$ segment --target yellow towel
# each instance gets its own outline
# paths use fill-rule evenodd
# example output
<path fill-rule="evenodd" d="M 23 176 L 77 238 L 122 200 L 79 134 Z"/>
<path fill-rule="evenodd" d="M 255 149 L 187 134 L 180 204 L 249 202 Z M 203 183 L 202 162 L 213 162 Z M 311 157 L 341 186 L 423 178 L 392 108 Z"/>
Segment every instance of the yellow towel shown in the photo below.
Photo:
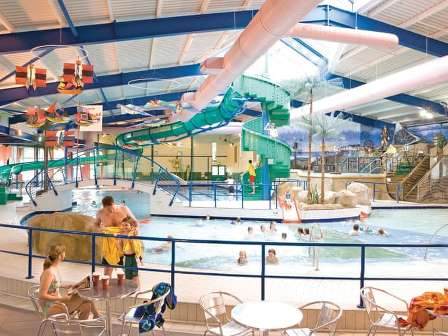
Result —
<path fill-rule="evenodd" d="M 104 259 L 111 265 L 117 265 L 122 255 L 121 249 L 119 247 L 118 242 L 119 242 L 117 238 L 108 237 L 104 237 L 102 240 L 102 254 Z M 120 233 L 120 227 L 107 227 L 103 229 L 103 233 L 107 234 L 111 234 L 115 235 Z"/>
<path fill-rule="evenodd" d="M 135 254 L 139 258 L 143 256 L 143 245 L 141 241 L 136 239 L 124 239 L 123 242 L 123 253 L 126 254 Z"/>

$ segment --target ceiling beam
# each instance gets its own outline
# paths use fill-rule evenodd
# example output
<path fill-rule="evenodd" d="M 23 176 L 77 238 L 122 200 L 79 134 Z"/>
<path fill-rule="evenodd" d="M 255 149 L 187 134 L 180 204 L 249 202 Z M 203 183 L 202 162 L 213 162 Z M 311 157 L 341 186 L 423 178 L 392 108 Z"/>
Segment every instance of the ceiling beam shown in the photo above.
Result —
<path fill-rule="evenodd" d="M 8 21 L 4 15 L 0 13 L 0 24 L 6 28 L 9 33 L 12 33 L 15 29 L 13 25 Z"/>
<path fill-rule="evenodd" d="M 411 26 L 418 22 L 423 20 L 428 17 L 448 7 L 448 0 L 445 0 L 433 6 L 416 16 L 411 19 L 404 22 L 397 26 L 401 28 L 406 28 Z M 351 50 L 342 56 L 341 61 L 347 58 L 353 57 L 369 48 L 365 46 L 361 46 L 363 47 L 358 47 Z M 369 16 L 373 16 L 378 13 L 369 13 Z M 386 3 L 389 4 L 393 2 L 391 1 Z M 436 38 L 441 36 L 432 36 Z"/>
<path fill-rule="evenodd" d="M 209 6 L 210 0 L 202 0 L 201 5 L 199 11 L 202 14 L 206 12 L 207 12 Z"/>
<path fill-rule="evenodd" d="M 163 2 L 163 0 L 157 0 L 156 9 L 155 17 L 158 18 L 160 18 L 162 14 Z"/>
<path fill-rule="evenodd" d="M 191 34 L 189 34 L 186 38 L 184 45 L 179 56 L 177 64 L 182 65 L 187 54 L 191 47 L 193 40 L 193 35 Z"/>
<path fill-rule="evenodd" d="M 165 79 L 171 79 L 176 78 L 201 75 L 198 63 L 197 64 L 158 69 L 154 69 L 132 72 L 109 75 L 97 76 L 93 84 L 86 85 L 86 90 L 90 90 L 115 86 L 127 85 L 127 83 L 131 80 L 147 78 L 148 83 L 152 78 Z M 28 91 L 25 87 L 11 88 L 0 90 L 0 106 L 6 105 L 13 102 L 30 97 L 40 97 L 58 93 L 57 88 L 58 82 L 50 83 L 45 87 L 34 91 Z"/>
<path fill-rule="evenodd" d="M 74 35 L 70 28 L 55 29 L 5 34 L 0 35 L 0 54 L 26 51 L 40 45 L 52 44 L 56 41 L 61 44 L 68 45 L 84 45 L 129 40 L 142 39 L 183 34 L 232 30 L 245 28 L 257 12 L 250 10 L 243 11 L 203 14 L 120 22 L 81 26 L 77 27 L 78 36 Z M 342 10 L 332 6 L 319 6 L 311 11 L 301 22 L 312 23 L 331 24 L 337 26 L 384 32 L 395 34 L 400 38 L 400 45 L 436 56 L 448 55 L 448 43 L 440 41 L 355 13 Z"/>

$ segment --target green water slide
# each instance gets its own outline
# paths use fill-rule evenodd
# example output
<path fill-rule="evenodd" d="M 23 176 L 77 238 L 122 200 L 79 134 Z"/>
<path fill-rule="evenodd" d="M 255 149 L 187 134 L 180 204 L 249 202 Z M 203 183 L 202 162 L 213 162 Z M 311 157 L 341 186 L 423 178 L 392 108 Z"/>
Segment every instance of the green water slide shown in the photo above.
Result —
<path fill-rule="evenodd" d="M 252 187 L 245 188 L 244 193 L 245 198 L 250 199 L 266 199 L 270 197 L 269 186 L 276 178 L 284 178 L 289 177 L 290 171 L 290 165 L 291 149 L 289 145 L 277 139 L 265 134 L 263 116 L 249 121 L 243 125 L 242 136 L 242 151 L 255 151 L 260 157 L 260 165 L 256 170 L 256 193 L 251 195 Z M 289 121 L 290 95 L 285 89 L 264 79 L 242 76 L 232 84 L 234 89 L 239 92 L 245 98 L 260 102 L 265 118 L 265 123 L 268 120 L 277 127 L 288 125 Z M 249 184 L 248 174 L 243 174 L 243 185 Z"/>
<path fill-rule="evenodd" d="M 133 131 L 123 133 L 117 136 L 116 141 L 118 146 L 132 147 L 145 146 L 168 142 L 177 141 L 191 136 L 200 133 L 224 126 L 243 110 L 244 100 L 242 100 L 240 94 L 230 87 L 219 104 L 210 105 L 199 113 L 195 114 L 191 119 L 185 122 L 179 121 L 159 126 L 144 128 Z"/>
<path fill-rule="evenodd" d="M 9 180 L 12 174 L 18 174 L 24 171 L 42 170 L 44 167 L 44 161 L 33 161 L 29 162 L 14 164 L 7 165 L 0 167 L 0 178 L 5 181 Z M 113 156 L 107 155 L 99 155 L 95 157 L 93 155 L 88 157 L 79 157 L 79 160 L 64 159 L 50 160 L 48 162 L 48 168 L 56 168 L 63 167 L 66 165 L 77 165 L 78 163 L 81 165 L 92 164 L 96 162 L 100 162 L 109 160 L 113 160 Z"/>

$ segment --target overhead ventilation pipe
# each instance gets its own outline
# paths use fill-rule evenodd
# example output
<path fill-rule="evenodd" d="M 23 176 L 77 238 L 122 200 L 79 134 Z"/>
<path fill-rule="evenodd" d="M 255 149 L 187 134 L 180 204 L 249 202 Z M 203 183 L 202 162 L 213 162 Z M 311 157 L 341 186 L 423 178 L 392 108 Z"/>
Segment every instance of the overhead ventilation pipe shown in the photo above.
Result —
<path fill-rule="evenodd" d="M 406 92 L 424 89 L 448 82 L 448 56 L 444 56 L 393 74 L 384 77 L 358 87 L 335 94 L 313 102 L 313 113 L 325 113 L 347 109 L 375 101 Z M 309 111 L 309 106 L 307 105 L 291 110 L 291 120 L 297 119 Z"/>

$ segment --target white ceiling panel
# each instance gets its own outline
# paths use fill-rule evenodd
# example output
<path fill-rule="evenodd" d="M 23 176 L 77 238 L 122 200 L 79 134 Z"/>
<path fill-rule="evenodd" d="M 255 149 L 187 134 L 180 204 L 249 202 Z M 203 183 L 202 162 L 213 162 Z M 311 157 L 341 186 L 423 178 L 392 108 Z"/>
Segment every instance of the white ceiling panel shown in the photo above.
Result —
<path fill-rule="evenodd" d="M 111 5 L 112 10 L 114 17 L 117 21 L 127 21 L 136 19 L 151 18 L 155 18 L 156 12 L 157 0 L 147 0 L 143 1 L 129 0 L 109 0 Z"/>
<path fill-rule="evenodd" d="M 117 73 L 120 72 L 120 69 L 118 61 L 116 47 L 116 43 L 105 43 L 103 44 L 96 44 L 84 46 L 88 53 L 89 60 L 94 65 L 94 71 L 97 76 L 103 74 Z"/>
<path fill-rule="evenodd" d="M 31 30 L 50 26 L 55 27 L 59 25 L 56 12 L 50 4 L 48 0 L 0 0 L 0 12 L 7 20 L 9 24 L 13 26 L 14 31 Z"/>
<path fill-rule="evenodd" d="M 177 64 L 178 60 L 186 39 L 188 35 L 179 35 L 177 36 L 165 37 L 153 39 L 155 40 L 153 47 L 151 63 L 153 68 L 158 68 L 166 66 L 173 65 Z"/>
<path fill-rule="evenodd" d="M 140 40 L 124 41 L 116 43 L 117 51 L 119 62 L 120 69 L 124 72 L 143 69 L 148 69 L 150 64 L 149 65 L 150 55 L 151 51 L 152 39 L 144 39 Z"/>
<path fill-rule="evenodd" d="M 94 22 L 108 21 L 110 18 L 107 4 L 107 0 L 64 0 L 64 3 L 69 13 L 70 17 L 75 24 L 89 23 Z"/>

